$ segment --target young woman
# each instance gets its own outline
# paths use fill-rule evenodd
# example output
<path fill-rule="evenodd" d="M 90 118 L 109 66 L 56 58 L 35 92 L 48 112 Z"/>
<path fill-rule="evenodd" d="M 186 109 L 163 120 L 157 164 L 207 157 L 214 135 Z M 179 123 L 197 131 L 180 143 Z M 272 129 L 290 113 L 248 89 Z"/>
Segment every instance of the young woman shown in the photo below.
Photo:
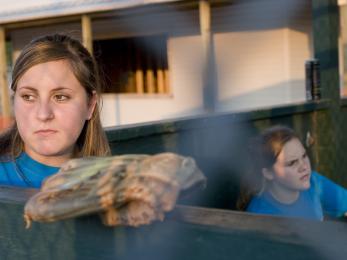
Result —
<path fill-rule="evenodd" d="M 57 172 L 61 164 L 74 157 L 91 156 L 102 156 L 110 154 L 110 149 L 100 122 L 98 102 L 99 104 L 100 81 L 95 61 L 90 54 L 79 41 L 65 35 L 55 34 L 41 37 L 34 40 L 24 47 L 13 68 L 11 89 L 13 90 L 13 97 L 15 124 L 0 137 L 0 185 L 10 185 L 26 187 L 40 187 L 44 178 Z"/>
<path fill-rule="evenodd" d="M 304 147 L 295 133 L 289 128 L 281 126 L 275 126 L 264 131 L 260 136 L 253 148 L 254 164 L 255 170 L 251 172 L 255 175 L 248 178 L 244 184 L 238 203 L 238 208 L 250 212 L 262 214 L 268 214 L 291 217 L 298 217 L 310 219 L 322 220 L 324 215 L 328 215 L 332 217 L 342 217 L 347 211 L 347 190 L 321 175 L 311 169 L 310 161 Z"/>

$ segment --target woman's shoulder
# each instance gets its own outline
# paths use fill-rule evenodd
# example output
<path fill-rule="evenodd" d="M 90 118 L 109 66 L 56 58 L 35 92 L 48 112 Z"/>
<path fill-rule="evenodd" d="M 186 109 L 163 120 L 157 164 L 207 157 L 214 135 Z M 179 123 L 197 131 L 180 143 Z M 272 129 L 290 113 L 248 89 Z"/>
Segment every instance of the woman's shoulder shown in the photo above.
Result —
<path fill-rule="evenodd" d="M 265 191 L 264 193 L 262 193 L 253 197 L 250 202 L 246 210 L 246 211 L 255 213 L 272 214 L 276 213 L 278 211 L 277 208 L 278 208 L 271 199 Z"/>
<path fill-rule="evenodd" d="M 330 192 L 333 190 L 341 189 L 345 189 L 344 188 L 333 181 L 331 180 L 327 177 L 315 171 L 312 172 L 311 185 L 312 183 L 310 190 L 318 190 L 321 192 L 327 191 Z"/>
<path fill-rule="evenodd" d="M 13 161 L 13 157 L 9 155 L 1 155 L 0 158 L 0 164 L 12 162 Z"/>
<path fill-rule="evenodd" d="M 14 167 L 13 158 L 13 156 L 9 155 L 1 155 L 0 158 L 0 172 L 8 171 L 12 171 Z"/>
<path fill-rule="evenodd" d="M 319 173 L 316 171 L 312 171 L 312 180 L 316 182 L 332 182 L 329 178 L 320 173 Z"/>
<path fill-rule="evenodd" d="M 319 178 L 323 175 L 314 170 L 313 169 L 311 173 L 312 177 L 317 178 Z"/>
<path fill-rule="evenodd" d="M 9 156 L 0 156 L 0 184 L 7 184 L 8 182 L 8 177 L 14 170 L 14 169 L 11 157 Z"/>

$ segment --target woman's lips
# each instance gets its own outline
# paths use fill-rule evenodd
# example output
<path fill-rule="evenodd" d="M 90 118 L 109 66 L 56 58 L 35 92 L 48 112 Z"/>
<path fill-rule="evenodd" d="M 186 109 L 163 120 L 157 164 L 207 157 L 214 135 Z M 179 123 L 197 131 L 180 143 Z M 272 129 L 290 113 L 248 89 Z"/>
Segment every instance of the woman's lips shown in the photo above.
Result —
<path fill-rule="evenodd" d="M 35 131 L 35 134 L 45 137 L 52 135 L 58 132 L 56 130 L 48 129 L 43 129 L 41 130 Z"/>
<path fill-rule="evenodd" d="M 300 180 L 305 181 L 309 180 L 310 176 L 310 174 L 305 174 L 307 175 L 303 175 L 300 179 Z"/>

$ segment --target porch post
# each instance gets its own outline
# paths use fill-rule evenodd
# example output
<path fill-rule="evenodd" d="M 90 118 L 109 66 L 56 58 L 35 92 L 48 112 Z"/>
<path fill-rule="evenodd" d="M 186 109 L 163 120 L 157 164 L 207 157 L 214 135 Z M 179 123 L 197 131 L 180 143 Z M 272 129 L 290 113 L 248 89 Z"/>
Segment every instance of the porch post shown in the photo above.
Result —
<path fill-rule="evenodd" d="M 82 38 L 83 44 L 88 50 L 92 55 L 93 53 L 93 43 L 92 32 L 91 19 L 89 15 L 82 15 L 82 20 L 81 18 L 82 26 Z"/>
<path fill-rule="evenodd" d="M 217 89 L 216 69 L 214 55 L 214 51 L 213 36 L 211 30 L 211 9 L 210 4 L 208 0 L 200 0 L 199 3 L 200 28 L 203 45 L 203 58 L 204 62 L 203 79 L 203 89 L 204 105 L 205 109 L 209 112 L 213 112 L 215 109 L 217 93 Z"/>
<path fill-rule="evenodd" d="M 8 87 L 7 74 L 6 45 L 5 28 L 1 26 L 0 27 L 0 79 L 1 109 L 1 115 L 5 117 L 10 117 L 11 113 L 10 104 L 9 90 Z"/>

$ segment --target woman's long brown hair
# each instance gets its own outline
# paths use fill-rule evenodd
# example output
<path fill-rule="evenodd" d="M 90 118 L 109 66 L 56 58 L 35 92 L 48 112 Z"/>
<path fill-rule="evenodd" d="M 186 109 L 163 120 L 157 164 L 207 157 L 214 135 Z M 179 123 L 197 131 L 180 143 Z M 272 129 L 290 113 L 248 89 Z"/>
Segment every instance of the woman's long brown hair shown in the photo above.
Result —
<path fill-rule="evenodd" d="M 102 128 L 99 112 L 101 85 L 99 73 L 96 63 L 93 57 L 79 41 L 67 35 L 59 34 L 52 34 L 43 36 L 35 39 L 24 47 L 13 68 L 11 89 L 16 92 L 18 82 L 27 70 L 36 65 L 47 62 L 59 60 L 66 60 L 70 63 L 72 71 L 77 79 L 84 88 L 90 100 L 94 92 L 97 94 L 98 99 L 91 119 L 86 121 L 82 131 L 76 143 L 73 157 L 94 156 L 104 156 L 110 154 L 110 148 L 105 134 Z M 16 158 L 24 149 L 24 143 L 20 136 L 15 121 L 12 127 L 11 127 L 0 136 L 0 155 L 8 155 L 12 158 Z"/>
<path fill-rule="evenodd" d="M 266 181 L 263 176 L 262 171 L 263 167 L 271 170 L 276 161 L 278 156 L 287 142 L 294 138 L 299 138 L 292 129 L 285 126 L 278 125 L 266 129 L 257 137 L 250 141 L 249 150 L 251 164 L 248 170 L 241 179 L 240 195 L 239 196 L 236 207 L 240 210 L 245 210 L 253 196 L 262 192 L 266 187 Z"/>

